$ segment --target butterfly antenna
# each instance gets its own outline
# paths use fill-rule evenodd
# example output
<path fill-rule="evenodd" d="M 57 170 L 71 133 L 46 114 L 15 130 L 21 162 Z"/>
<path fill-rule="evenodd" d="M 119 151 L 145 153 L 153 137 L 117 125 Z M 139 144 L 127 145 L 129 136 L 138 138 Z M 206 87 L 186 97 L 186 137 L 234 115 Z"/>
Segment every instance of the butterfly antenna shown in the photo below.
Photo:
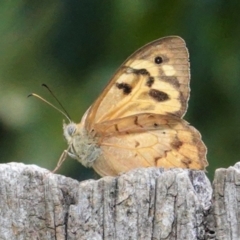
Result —
<path fill-rule="evenodd" d="M 68 119 L 72 119 L 71 118 L 67 111 L 62 104 L 51 90 L 46 84 L 42 84 L 42 86 L 46 88 L 58 103 L 62 109 L 68 117 Z"/>
<path fill-rule="evenodd" d="M 29 97 L 33 96 L 41 100 L 55 109 L 62 114 L 67 118 L 69 122 L 72 122 L 71 119 L 68 114 L 58 108 L 51 103 L 46 100 L 40 96 L 34 93 L 32 93 L 27 96 Z"/>

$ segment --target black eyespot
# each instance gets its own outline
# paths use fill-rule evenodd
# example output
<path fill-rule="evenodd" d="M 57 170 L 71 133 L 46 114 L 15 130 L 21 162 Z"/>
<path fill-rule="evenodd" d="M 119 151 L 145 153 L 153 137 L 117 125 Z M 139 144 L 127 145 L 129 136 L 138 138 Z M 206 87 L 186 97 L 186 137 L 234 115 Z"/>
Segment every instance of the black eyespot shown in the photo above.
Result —
<path fill-rule="evenodd" d="M 158 56 L 156 57 L 155 58 L 155 63 L 157 64 L 161 64 L 163 61 L 162 57 Z"/>

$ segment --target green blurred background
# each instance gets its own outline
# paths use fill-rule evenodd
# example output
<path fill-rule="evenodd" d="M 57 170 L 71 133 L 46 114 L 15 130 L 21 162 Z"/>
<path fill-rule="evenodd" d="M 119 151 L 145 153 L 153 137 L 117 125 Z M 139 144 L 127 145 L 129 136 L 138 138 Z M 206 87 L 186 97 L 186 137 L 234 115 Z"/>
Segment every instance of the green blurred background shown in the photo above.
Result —
<path fill-rule="evenodd" d="M 29 164 L 35 164 L 51 170 L 55 167 L 60 155 L 67 146 L 62 134 L 62 123 L 63 117 L 58 112 L 36 99 L 27 97 L 28 93 L 35 92 L 52 102 L 56 102 L 45 89 L 41 87 L 42 82 L 48 84 L 68 111 L 74 121 L 79 122 L 84 112 L 96 98 L 120 64 L 133 52 L 143 45 L 158 38 L 170 35 L 179 35 L 185 39 L 190 52 L 191 68 L 191 95 L 188 112 L 184 118 L 199 130 L 208 148 L 208 174 L 211 179 L 216 168 L 227 167 L 240 160 L 240 1 L 209 0 L 195 1 L 190 0 L 182 1 L 137 0 L 133 1 L 126 0 L 112 1 L 78 1 L 74 0 L 64 1 L 59 0 L 45 1 L 16 1 L 1 1 L 0 6 L 0 152 L 1 162 L 23 162 Z M 77 161 L 67 160 L 58 172 L 80 180 L 91 178 L 95 176 L 93 171 L 84 169 Z"/>

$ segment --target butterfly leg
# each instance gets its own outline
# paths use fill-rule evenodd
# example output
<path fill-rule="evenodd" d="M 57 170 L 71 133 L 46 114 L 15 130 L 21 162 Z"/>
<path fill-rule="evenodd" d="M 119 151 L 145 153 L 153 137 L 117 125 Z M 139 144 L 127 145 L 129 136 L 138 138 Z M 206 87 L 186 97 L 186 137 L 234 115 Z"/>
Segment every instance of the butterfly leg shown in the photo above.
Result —
<path fill-rule="evenodd" d="M 71 155 L 72 155 L 76 156 L 73 154 L 69 153 L 69 150 L 71 146 L 70 144 L 69 147 L 65 150 L 64 150 L 59 159 L 57 165 L 53 171 L 51 172 L 54 173 L 61 167 L 61 166 L 66 159 L 68 155 L 72 157 Z"/>
<path fill-rule="evenodd" d="M 70 152 L 67 152 L 67 150 L 64 150 L 68 153 L 66 154 L 73 159 L 78 160 L 78 157 L 74 154 Z"/>

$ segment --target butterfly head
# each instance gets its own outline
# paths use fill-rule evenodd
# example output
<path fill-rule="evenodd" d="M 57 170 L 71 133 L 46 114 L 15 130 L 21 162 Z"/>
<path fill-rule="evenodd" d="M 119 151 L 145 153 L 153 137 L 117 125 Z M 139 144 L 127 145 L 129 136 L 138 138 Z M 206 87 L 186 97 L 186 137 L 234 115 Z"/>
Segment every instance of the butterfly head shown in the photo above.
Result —
<path fill-rule="evenodd" d="M 68 143 L 68 144 L 72 144 L 72 142 L 73 138 L 77 131 L 77 124 L 73 122 L 71 122 L 67 124 L 66 125 L 65 121 L 63 121 L 63 134 Z"/>
<path fill-rule="evenodd" d="M 73 144 L 73 141 L 74 135 L 76 139 L 77 134 L 78 135 L 82 135 L 84 131 L 85 122 L 89 109 L 88 109 L 82 118 L 81 122 L 78 124 L 74 123 L 70 118 L 66 118 L 70 121 L 69 122 L 67 125 L 65 122 L 65 120 L 63 120 L 63 134 L 68 143 L 69 144 Z"/>

